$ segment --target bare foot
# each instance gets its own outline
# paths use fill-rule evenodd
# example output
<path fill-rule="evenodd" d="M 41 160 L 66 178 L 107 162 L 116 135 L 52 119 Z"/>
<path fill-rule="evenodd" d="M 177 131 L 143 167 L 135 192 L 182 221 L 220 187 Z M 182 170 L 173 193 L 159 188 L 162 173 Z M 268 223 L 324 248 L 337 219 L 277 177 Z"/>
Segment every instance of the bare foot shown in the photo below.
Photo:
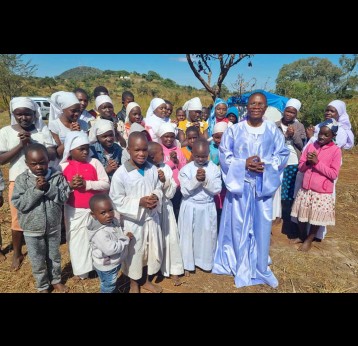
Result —
<path fill-rule="evenodd" d="M 184 273 L 185 277 L 189 277 L 190 276 L 190 272 L 187 270 L 186 269 Z"/>
<path fill-rule="evenodd" d="M 24 255 L 21 254 L 21 255 L 17 257 L 13 256 L 12 263 L 10 267 L 11 272 L 12 271 L 16 271 L 20 269 L 22 265 L 24 259 Z"/>
<path fill-rule="evenodd" d="M 142 288 L 149 291 L 153 293 L 161 293 L 163 289 L 162 288 L 161 286 L 151 283 L 153 282 L 147 281 L 142 286 Z"/>
<path fill-rule="evenodd" d="M 131 280 L 130 284 L 130 288 L 129 293 L 140 293 L 139 287 L 138 283 L 134 280 Z"/>
<path fill-rule="evenodd" d="M 302 243 L 302 240 L 300 238 L 296 238 L 294 239 L 290 239 L 289 242 L 291 244 L 295 244 Z"/>
<path fill-rule="evenodd" d="M 80 281 L 88 279 L 88 275 L 86 278 L 86 276 L 82 276 L 77 275 L 73 276 L 73 279 L 76 283 Z"/>
<path fill-rule="evenodd" d="M 65 285 L 61 283 L 57 283 L 59 284 L 53 284 L 53 288 L 58 291 L 62 293 L 68 293 L 69 291 L 69 287 L 68 287 Z"/>
<path fill-rule="evenodd" d="M 175 286 L 179 286 L 183 283 L 180 279 L 178 275 L 171 275 L 171 277 L 173 281 L 173 285 Z"/>
<path fill-rule="evenodd" d="M 308 252 L 311 248 L 312 244 L 311 242 L 304 242 L 298 249 L 298 251 Z"/>
<path fill-rule="evenodd" d="M 49 293 L 49 290 L 47 289 L 45 289 L 38 292 L 39 293 Z"/>
<path fill-rule="evenodd" d="M 0 250 L 0 263 L 5 261 L 6 259 L 6 257 L 4 253 Z"/>

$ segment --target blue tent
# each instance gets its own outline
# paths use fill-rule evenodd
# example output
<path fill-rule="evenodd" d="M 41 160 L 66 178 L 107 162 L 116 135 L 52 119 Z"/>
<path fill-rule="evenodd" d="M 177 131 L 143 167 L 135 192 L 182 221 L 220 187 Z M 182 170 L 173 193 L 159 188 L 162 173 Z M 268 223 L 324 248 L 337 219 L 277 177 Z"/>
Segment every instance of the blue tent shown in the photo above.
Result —
<path fill-rule="evenodd" d="M 262 93 L 266 96 L 268 104 L 268 106 L 272 106 L 278 109 L 279 109 L 282 113 L 284 109 L 286 104 L 289 99 L 289 98 L 271 93 L 268 92 L 260 89 L 259 89 L 246 93 L 243 94 L 239 97 L 231 96 L 227 101 L 229 107 L 235 105 L 233 104 L 238 104 L 247 105 L 248 99 L 253 93 L 258 92 Z"/>

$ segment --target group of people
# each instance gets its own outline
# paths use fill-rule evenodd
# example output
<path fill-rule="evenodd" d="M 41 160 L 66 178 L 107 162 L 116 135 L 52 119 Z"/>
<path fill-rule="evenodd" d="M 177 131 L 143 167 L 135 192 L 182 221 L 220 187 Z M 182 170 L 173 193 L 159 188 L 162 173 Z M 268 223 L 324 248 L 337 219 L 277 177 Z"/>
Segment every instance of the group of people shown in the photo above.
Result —
<path fill-rule="evenodd" d="M 152 281 L 157 273 L 172 278 L 174 285 L 181 285 L 181 275 L 189 276 L 197 267 L 209 272 L 234 276 L 236 287 L 261 284 L 277 287 L 278 282 L 270 267 L 271 261 L 269 252 L 275 192 L 281 191 L 283 222 L 282 230 L 294 243 L 301 242 L 300 250 L 308 252 L 320 226 L 334 225 L 334 186 L 341 163 L 341 149 L 353 146 L 354 140 L 344 102 L 336 100 L 330 103 L 325 112 L 326 120 L 310 132 L 296 119 L 302 103 L 294 98 L 288 101 L 281 120 L 276 123 L 264 118 L 268 100 L 263 93 L 254 93 L 249 97 L 246 117 L 239 120 L 237 107 L 228 107 L 226 100 L 217 98 L 211 110 L 203 106 L 198 96 L 189 100 L 175 112 L 175 119 L 171 119 L 173 103 L 157 97 L 151 101 L 144 120 L 140 105 L 134 101 L 134 96 L 129 90 L 122 94 L 123 109 L 116 115 L 108 90 L 101 85 L 94 90 L 95 109 L 87 112 L 88 94 L 80 87 L 73 92 L 60 91 L 52 94 L 48 127 L 42 121 L 38 106 L 28 97 L 17 97 L 10 101 L 11 125 L 0 129 L 0 164 L 10 163 L 9 180 L 9 195 L 13 249 L 12 270 L 18 270 L 23 260 L 21 241 L 24 236 L 38 292 L 49 292 L 52 288 L 66 293 L 70 289 L 61 282 L 61 258 L 60 253 L 61 223 L 64 223 L 73 273 L 79 279 L 86 279 L 92 270 L 96 271 L 100 280 L 100 291 L 106 293 L 115 292 L 119 269 L 130 278 L 130 293 L 138 293 L 143 289 L 158 293 L 163 289 Z M 298 187 L 297 171 L 303 174 L 302 186 Z M 298 227 L 291 221 L 291 217 L 298 218 Z M 0 191 L 4 189 L 3 179 L 0 179 Z M 307 144 L 306 133 L 312 135 Z M 4 201 L 0 195 L 0 207 Z"/>

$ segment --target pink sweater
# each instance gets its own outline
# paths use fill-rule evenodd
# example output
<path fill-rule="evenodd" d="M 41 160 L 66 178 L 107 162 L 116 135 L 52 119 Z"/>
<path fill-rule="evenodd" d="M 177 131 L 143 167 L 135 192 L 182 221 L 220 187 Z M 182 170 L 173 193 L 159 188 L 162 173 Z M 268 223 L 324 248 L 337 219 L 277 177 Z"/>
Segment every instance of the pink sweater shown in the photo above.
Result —
<path fill-rule="evenodd" d="M 308 146 L 302 153 L 299 163 L 299 171 L 304 173 L 302 187 L 307 190 L 311 190 L 320 193 L 327 193 L 325 194 L 333 193 L 334 180 L 337 179 L 341 164 L 341 150 L 335 143 L 331 142 L 328 144 L 321 147 L 316 140 L 314 143 L 308 145 Z M 318 163 L 312 166 L 306 164 L 307 156 L 307 152 L 317 151 Z"/>
<path fill-rule="evenodd" d="M 182 167 L 186 165 L 187 161 L 181 149 L 175 146 L 168 148 L 162 144 L 161 144 L 163 149 L 164 155 L 164 163 L 165 163 L 172 169 L 173 173 L 173 177 L 179 189 L 180 183 L 178 177 L 179 172 Z M 177 165 L 171 160 L 170 156 L 170 152 L 171 152 L 174 151 L 177 153 L 177 157 L 179 162 Z"/>

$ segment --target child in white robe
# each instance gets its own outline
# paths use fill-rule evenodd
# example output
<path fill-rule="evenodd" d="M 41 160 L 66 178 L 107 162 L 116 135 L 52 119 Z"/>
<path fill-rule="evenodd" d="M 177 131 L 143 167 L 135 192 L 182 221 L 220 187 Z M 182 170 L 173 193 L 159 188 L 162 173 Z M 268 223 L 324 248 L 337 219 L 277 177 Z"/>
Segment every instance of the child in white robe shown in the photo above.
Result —
<path fill-rule="evenodd" d="M 217 238 L 217 213 L 214 200 L 214 196 L 220 192 L 222 188 L 221 173 L 217 165 L 208 160 L 209 154 L 209 144 L 206 139 L 200 138 L 193 145 L 192 150 L 194 161 L 190 162 L 180 170 L 179 177 L 180 184 L 183 197 L 180 209 L 178 223 L 180 246 L 183 258 L 185 275 L 189 277 L 189 271 L 195 271 L 195 265 L 206 271 L 212 271 L 215 250 Z"/>
<path fill-rule="evenodd" d="M 148 148 L 148 161 L 155 165 L 158 169 L 159 180 L 161 181 L 163 190 L 163 197 L 161 215 L 161 226 L 163 237 L 163 260 L 161 268 L 162 274 L 166 277 L 171 276 L 176 287 L 182 284 L 179 275 L 184 274 L 183 262 L 179 245 L 179 235 L 173 207 L 171 200 L 175 194 L 177 189 L 177 185 L 173 177 L 173 171 L 168 165 L 163 163 L 164 157 L 163 147 L 158 143 L 154 142 L 150 142 Z"/>

